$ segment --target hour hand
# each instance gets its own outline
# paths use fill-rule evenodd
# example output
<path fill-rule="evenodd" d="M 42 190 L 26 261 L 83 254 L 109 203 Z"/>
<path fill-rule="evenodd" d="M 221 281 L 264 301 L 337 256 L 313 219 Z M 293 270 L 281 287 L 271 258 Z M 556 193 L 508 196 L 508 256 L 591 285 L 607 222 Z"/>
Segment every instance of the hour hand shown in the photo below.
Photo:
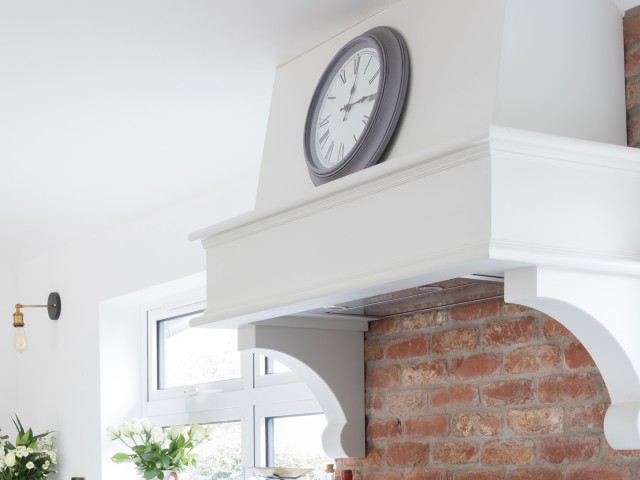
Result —
<path fill-rule="evenodd" d="M 361 98 L 351 103 L 346 104 L 345 106 L 341 107 L 340 111 L 344 111 L 346 112 L 350 111 L 351 107 L 356 104 L 374 100 L 376 98 L 377 94 L 378 93 L 375 93 L 370 95 L 361 97 Z"/>

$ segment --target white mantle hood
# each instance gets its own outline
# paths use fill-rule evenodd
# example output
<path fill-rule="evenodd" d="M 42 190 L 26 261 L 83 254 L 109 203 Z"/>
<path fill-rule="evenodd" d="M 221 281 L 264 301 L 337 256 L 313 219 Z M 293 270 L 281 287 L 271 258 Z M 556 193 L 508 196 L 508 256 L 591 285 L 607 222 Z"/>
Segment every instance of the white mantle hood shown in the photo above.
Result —
<path fill-rule="evenodd" d="M 505 301 L 527 305 L 547 313 L 570 329 L 586 347 L 604 376 L 612 403 L 605 418 L 605 433 L 613 448 L 640 449 L 640 208 L 640 151 L 622 146 L 625 136 L 621 17 L 611 0 L 403 0 L 277 69 L 255 212 L 192 234 L 191 239 L 202 241 L 207 253 L 208 309 L 195 325 L 240 327 L 240 348 L 268 350 L 270 355 L 283 355 L 312 388 L 330 421 L 322 442 L 332 457 L 362 456 L 365 452 L 363 331 L 367 330 L 367 319 L 308 316 L 301 312 L 463 276 L 494 273 L 505 277 Z M 406 38 L 411 62 L 411 79 L 405 112 L 383 163 L 315 188 L 309 179 L 303 162 L 302 133 L 308 102 L 324 67 L 342 44 L 378 24 L 393 27 Z M 320 341 L 340 348 L 319 349 Z"/>
<path fill-rule="evenodd" d="M 640 153 L 637 149 L 494 127 L 489 137 L 436 151 L 428 151 L 382 164 L 328 185 L 321 192 L 285 210 L 251 213 L 192 235 L 192 239 L 201 239 L 207 250 L 209 308 L 194 325 L 241 326 L 329 305 L 466 275 L 496 273 L 505 275 L 505 301 L 527 305 L 547 313 L 568 327 L 584 343 L 604 377 L 612 403 L 606 417 L 606 435 L 614 448 L 640 448 L 640 278 Z M 350 330 L 365 329 L 360 320 L 330 318 L 325 325 L 322 319 L 299 319 L 301 326 Z"/>

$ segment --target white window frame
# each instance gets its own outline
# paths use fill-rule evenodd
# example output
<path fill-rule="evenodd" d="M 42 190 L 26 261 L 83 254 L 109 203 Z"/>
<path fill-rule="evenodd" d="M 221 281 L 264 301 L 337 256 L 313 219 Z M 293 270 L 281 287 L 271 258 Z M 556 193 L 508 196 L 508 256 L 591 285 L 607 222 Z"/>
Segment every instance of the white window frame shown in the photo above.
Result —
<path fill-rule="evenodd" d="M 146 352 L 143 368 L 143 415 L 160 425 L 241 421 L 242 463 L 245 477 L 254 476 L 251 467 L 256 466 L 265 466 L 266 457 L 265 434 L 265 419 L 271 417 L 313 414 L 322 414 L 322 409 L 307 385 L 292 372 L 288 372 L 260 375 L 260 353 L 241 352 L 241 378 L 162 390 L 157 390 L 157 368 L 155 364 L 157 352 L 157 322 L 197 310 L 204 309 L 204 289 L 199 289 L 179 296 L 169 297 L 153 304 L 143 306 L 141 313 L 141 324 L 144 331 L 143 347 Z"/>

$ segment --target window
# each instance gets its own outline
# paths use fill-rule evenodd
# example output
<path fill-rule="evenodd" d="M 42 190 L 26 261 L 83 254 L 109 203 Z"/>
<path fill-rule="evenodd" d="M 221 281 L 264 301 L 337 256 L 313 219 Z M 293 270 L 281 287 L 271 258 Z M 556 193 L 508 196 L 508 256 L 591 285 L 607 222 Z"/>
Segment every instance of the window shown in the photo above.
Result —
<path fill-rule="evenodd" d="M 324 476 L 324 469 L 328 463 L 334 462 L 326 456 L 322 447 L 321 440 L 322 433 L 327 424 L 325 415 L 307 415 L 272 417 L 266 419 L 266 446 L 267 466 L 292 467 L 307 467 L 315 469 L 306 477 L 316 480 L 322 480 Z"/>
<path fill-rule="evenodd" d="M 212 479 L 221 480 L 231 480 L 239 476 L 242 472 L 241 449 L 241 426 L 239 421 L 233 422 L 224 422 L 213 424 L 217 427 L 213 438 L 210 442 L 199 445 L 195 451 L 198 453 L 198 463 L 195 469 L 191 469 L 185 472 L 180 475 L 181 480 L 208 480 Z"/>
<path fill-rule="evenodd" d="M 185 480 L 200 480 L 207 479 L 232 480 L 244 473 L 245 478 L 254 476 L 252 466 L 291 466 L 315 468 L 318 475 L 304 478 L 321 479 L 326 464 L 334 461 L 325 457 L 321 444 L 321 436 L 326 420 L 317 401 L 307 386 L 283 363 L 274 361 L 263 355 L 237 351 L 237 329 L 191 328 L 188 321 L 204 311 L 204 302 L 187 296 L 173 301 L 174 306 L 167 308 L 148 308 L 145 320 L 147 354 L 144 369 L 146 384 L 145 414 L 157 424 L 168 425 L 179 423 L 215 424 L 219 428 L 220 438 L 199 446 L 199 467 L 185 476 Z"/>
<path fill-rule="evenodd" d="M 148 399 L 177 398 L 183 397 L 186 392 L 235 388 L 239 385 L 241 374 L 241 356 L 237 349 L 237 330 L 233 329 L 228 330 L 209 328 L 191 328 L 189 322 L 192 318 L 201 314 L 204 310 L 204 302 L 197 302 L 180 307 L 165 309 L 157 309 L 147 312 L 147 335 Z"/>

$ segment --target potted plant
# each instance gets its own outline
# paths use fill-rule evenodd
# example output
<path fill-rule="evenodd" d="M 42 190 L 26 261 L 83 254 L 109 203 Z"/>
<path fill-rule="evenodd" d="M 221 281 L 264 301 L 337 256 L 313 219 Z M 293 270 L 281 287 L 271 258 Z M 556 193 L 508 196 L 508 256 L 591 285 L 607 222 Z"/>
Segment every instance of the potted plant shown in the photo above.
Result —
<path fill-rule="evenodd" d="M 7 435 L 0 437 L 0 480 L 41 480 L 57 472 L 54 468 L 57 461 L 55 446 L 55 437 L 49 435 L 53 433 L 48 431 L 34 436 L 32 429 L 25 430 L 17 416 L 12 419 L 18 433 L 14 443 L 10 442 Z"/>
<path fill-rule="evenodd" d="M 133 463 L 138 473 L 148 480 L 154 479 L 167 480 L 171 479 L 178 480 L 178 473 L 196 464 L 196 455 L 193 450 L 201 443 L 207 441 L 213 433 L 213 429 L 206 426 L 195 424 L 189 426 L 175 425 L 165 429 L 159 426 L 154 426 L 148 418 L 127 420 L 119 426 L 111 426 L 106 429 L 112 440 L 118 440 L 128 447 L 131 453 L 117 453 L 111 457 L 115 463 Z"/>

